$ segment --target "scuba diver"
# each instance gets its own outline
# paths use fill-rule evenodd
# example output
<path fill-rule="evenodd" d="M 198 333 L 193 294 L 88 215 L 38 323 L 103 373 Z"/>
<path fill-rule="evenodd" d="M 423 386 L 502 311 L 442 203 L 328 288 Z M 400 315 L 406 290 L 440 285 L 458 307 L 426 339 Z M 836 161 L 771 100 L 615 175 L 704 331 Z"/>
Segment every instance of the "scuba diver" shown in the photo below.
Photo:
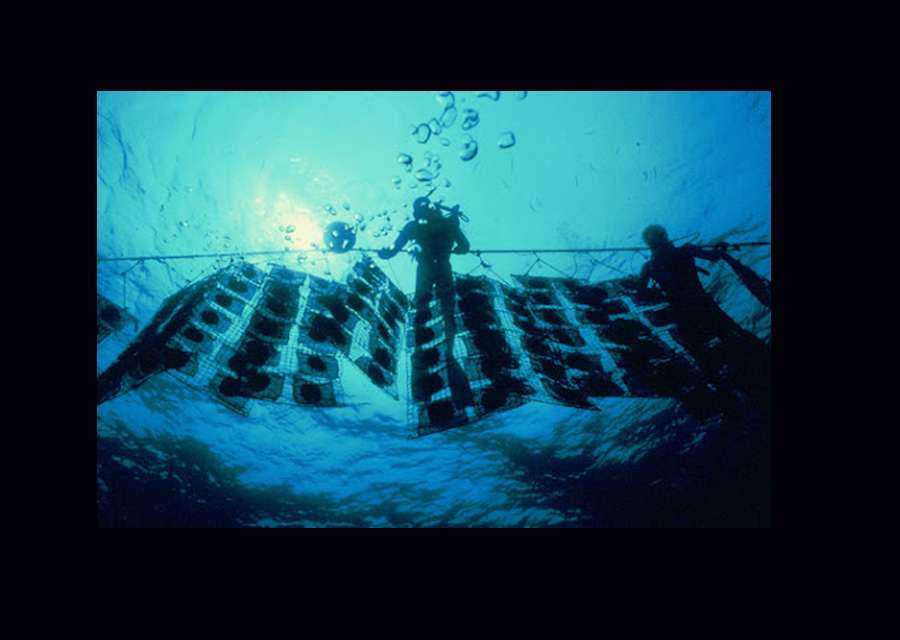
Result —
<path fill-rule="evenodd" d="M 710 250 L 688 245 L 677 247 L 669 240 L 666 230 L 658 225 L 650 225 L 643 231 L 642 238 L 651 251 L 651 259 L 643 265 L 639 277 L 631 282 L 640 291 L 646 289 L 651 279 L 657 283 L 672 306 L 683 310 L 709 311 L 713 308 L 720 311 L 713 299 L 705 290 L 697 274 L 698 268 L 695 263 L 695 258 L 717 261 L 723 256 L 719 250 Z"/>
<path fill-rule="evenodd" d="M 389 259 L 396 255 L 411 240 L 416 242 L 422 250 L 417 257 L 418 261 L 415 299 L 417 311 L 427 306 L 431 296 L 432 289 L 443 307 L 453 307 L 453 280 L 450 258 L 450 253 L 463 254 L 469 252 L 469 241 L 461 231 L 459 223 L 460 218 L 466 219 L 457 206 L 451 209 L 433 203 L 426 197 L 420 197 L 413 202 L 413 221 L 404 226 L 394 243 L 387 248 L 378 251 L 378 256 L 383 259 Z M 446 209 L 452 213 L 448 219 L 441 214 L 440 208 Z"/>
<path fill-rule="evenodd" d="M 420 249 L 416 256 L 418 261 L 414 302 L 416 324 L 424 324 L 429 320 L 428 309 L 431 298 L 436 297 L 443 318 L 444 336 L 443 344 L 448 382 L 454 404 L 457 408 L 474 405 L 474 398 L 466 376 L 453 354 L 453 345 L 456 332 L 454 282 L 450 259 L 450 254 L 466 254 L 471 246 L 460 228 L 460 219 L 468 219 L 459 209 L 458 205 L 451 209 L 430 201 L 428 197 L 419 197 L 413 203 L 414 220 L 405 225 L 392 245 L 377 252 L 378 257 L 387 260 L 396 255 L 411 240 L 417 243 Z M 449 211 L 449 217 L 442 216 L 441 209 Z"/>
<path fill-rule="evenodd" d="M 721 244 L 711 250 L 689 245 L 677 247 L 669 239 L 666 230 L 658 225 L 650 225 L 643 231 L 643 240 L 651 251 L 651 258 L 644 264 L 638 277 L 630 280 L 629 284 L 640 292 L 646 291 L 650 280 L 656 282 L 670 306 L 681 342 L 695 359 L 702 370 L 715 385 L 740 389 L 744 393 L 758 397 L 769 396 L 771 391 L 771 357 L 769 347 L 755 335 L 744 329 L 722 310 L 703 286 L 697 273 L 700 268 L 694 263 L 697 258 L 712 261 L 724 259 L 731 265 L 724 252 L 727 245 Z"/>

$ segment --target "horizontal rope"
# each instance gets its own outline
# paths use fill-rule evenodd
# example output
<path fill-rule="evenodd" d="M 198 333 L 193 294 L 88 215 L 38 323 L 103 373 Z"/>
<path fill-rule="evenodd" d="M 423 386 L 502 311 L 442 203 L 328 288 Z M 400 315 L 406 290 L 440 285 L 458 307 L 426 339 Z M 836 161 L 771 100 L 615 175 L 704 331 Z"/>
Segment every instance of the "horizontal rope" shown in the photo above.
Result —
<path fill-rule="evenodd" d="M 298 253 L 320 253 L 327 254 L 336 252 L 325 249 L 295 249 L 293 250 L 280 250 L 201 254 L 190 254 L 155 256 L 144 256 L 97 258 L 97 262 L 132 261 L 138 262 L 156 260 L 156 261 L 190 259 L 237 257 L 273 255 L 286 255 Z M 549 253 L 588 253 L 642 251 L 650 251 L 645 247 L 621 247 L 617 248 L 554 249 L 500 249 L 470 250 L 469 253 L 477 256 L 483 254 L 526 254 Z M 746 242 L 742 243 L 726 243 L 728 247 L 761 246 L 769 246 L 772 242 Z M 365 249 L 355 248 L 347 251 L 351 252 L 377 253 L 378 249 Z M 693 245 L 702 248 L 712 248 L 718 245 Z"/>

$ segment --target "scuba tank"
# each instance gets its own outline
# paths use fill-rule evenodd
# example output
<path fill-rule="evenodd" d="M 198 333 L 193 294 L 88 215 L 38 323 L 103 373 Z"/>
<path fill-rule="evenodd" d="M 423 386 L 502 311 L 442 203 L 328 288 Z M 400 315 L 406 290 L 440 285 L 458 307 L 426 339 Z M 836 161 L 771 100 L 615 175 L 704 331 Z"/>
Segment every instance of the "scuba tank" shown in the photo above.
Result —
<path fill-rule="evenodd" d="M 457 228 L 460 226 L 460 219 L 467 222 L 470 220 L 461 210 L 458 204 L 451 208 L 439 203 L 435 203 L 435 206 L 441 210 L 446 211 L 449 213 L 448 219 L 452 220 Z"/>
<path fill-rule="evenodd" d="M 448 219 L 452 220 L 458 229 L 460 225 L 460 219 L 467 222 L 470 220 L 461 210 L 458 204 L 451 208 L 446 206 L 439 202 L 432 203 L 429 199 L 430 195 L 438 188 L 434 187 L 423 197 L 418 198 L 414 203 L 414 211 L 417 206 L 429 206 L 441 211 L 445 211 L 449 213 Z"/>

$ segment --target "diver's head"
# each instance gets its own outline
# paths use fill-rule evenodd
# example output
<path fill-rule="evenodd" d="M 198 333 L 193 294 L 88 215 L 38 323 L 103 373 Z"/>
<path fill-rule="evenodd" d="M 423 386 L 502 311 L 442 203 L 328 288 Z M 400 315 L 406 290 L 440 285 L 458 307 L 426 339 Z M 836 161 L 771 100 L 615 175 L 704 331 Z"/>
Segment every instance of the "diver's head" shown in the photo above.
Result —
<path fill-rule="evenodd" d="M 642 237 L 644 241 L 651 250 L 657 249 L 670 243 L 666 230 L 661 225 L 649 225 L 643 232 Z"/>
<path fill-rule="evenodd" d="M 420 224 L 424 224 L 435 219 L 441 215 L 431 204 L 430 200 L 426 197 L 419 197 L 413 203 L 413 216 Z"/>

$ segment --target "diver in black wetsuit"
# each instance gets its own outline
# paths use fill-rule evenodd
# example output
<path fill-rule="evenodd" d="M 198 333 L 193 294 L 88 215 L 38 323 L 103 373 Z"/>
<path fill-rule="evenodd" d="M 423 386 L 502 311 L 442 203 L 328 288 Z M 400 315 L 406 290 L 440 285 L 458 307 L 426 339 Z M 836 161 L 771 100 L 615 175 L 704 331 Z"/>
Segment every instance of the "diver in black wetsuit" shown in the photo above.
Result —
<path fill-rule="evenodd" d="M 428 306 L 432 290 L 441 304 L 443 313 L 452 312 L 453 302 L 453 280 L 450 259 L 451 253 L 464 254 L 469 251 L 469 242 L 460 229 L 458 209 L 454 209 L 458 214 L 445 219 L 437 206 L 432 204 L 426 197 L 416 199 L 412 207 L 415 220 L 409 223 L 402 229 L 395 242 L 388 248 L 378 251 L 378 256 L 383 259 L 388 259 L 396 255 L 411 240 L 416 242 L 421 249 L 418 259 L 415 300 L 417 312 Z"/>
<path fill-rule="evenodd" d="M 433 296 L 437 298 L 443 320 L 444 332 L 444 348 L 449 386 L 457 408 L 473 404 L 472 393 L 465 376 L 453 353 L 453 345 L 456 332 L 455 315 L 455 296 L 453 276 L 450 260 L 451 254 L 466 254 L 471 246 L 460 228 L 459 218 L 466 219 L 457 206 L 450 210 L 450 216 L 445 218 L 440 211 L 441 206 L 431 203 L 427 197 L 420 197 L 413 202 L 414 220 L 403 227 L 394 243 L 387 248 L 378 251 L 378 256 L 383 259 L 391 259 L 410 241 L 415 241 L 421 249 L 417 256 L 416 290 L 414 299 L 417 322 L 426 322 L 429 303 Z"/>
<path fill-rule="evenodd" d="M 717 261 L 724 257 L 722 249 L 711 250 L 689 245 L 677 247 L 670 241 L 664 227 L 652 224 L 643 231 L 643 239 L 652 252 L 650 260 L 642 267 L 640 275 L 630 283 L 640 292 L 646 289 L 651 279 L 658 284 L 670 306 L 682 342 L 714 384 L 722 384 L 761 394 L 770 394 L 771 358 L 769 348 L 757 337 L 741 327 L 721 309 L 704 288 L 697 274 L 696 258 Z"/>

